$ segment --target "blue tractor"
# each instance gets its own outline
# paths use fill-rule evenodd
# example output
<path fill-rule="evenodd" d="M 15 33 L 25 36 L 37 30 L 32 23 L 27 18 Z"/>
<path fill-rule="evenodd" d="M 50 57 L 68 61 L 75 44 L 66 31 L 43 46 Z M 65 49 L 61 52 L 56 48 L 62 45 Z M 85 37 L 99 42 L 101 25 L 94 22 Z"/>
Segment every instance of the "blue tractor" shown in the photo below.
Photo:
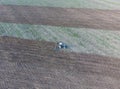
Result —
<path fill-rule="evenodd" d="M 56 48 L 56 50 L 64 49 L 68 49 L 69 48 L 68 45 L 63 42 L 57 42 L 57 44 L 55 48 Z"/>

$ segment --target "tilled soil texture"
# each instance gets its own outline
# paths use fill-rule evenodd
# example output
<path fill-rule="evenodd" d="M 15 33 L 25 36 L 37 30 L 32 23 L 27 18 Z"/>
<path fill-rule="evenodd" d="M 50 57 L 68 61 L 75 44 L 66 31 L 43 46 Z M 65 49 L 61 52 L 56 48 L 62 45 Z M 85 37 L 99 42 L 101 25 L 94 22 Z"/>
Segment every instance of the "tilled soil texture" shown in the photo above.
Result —
<path fill-rule="evenodd" d="M 0 37 L 0 88 L 3 89 L 32 89 L 119 89 L 120 87 L 120 59 L 108 57 L 105 57 L 97 55 L 87 54 L 72 53 L 67 53 L 63 51 L 54 51 L 55 43 L 42 41 L 38 42 L 38 41 L 25 40 L 14 38 L 4 37 Z"/>
<path fill-rule="evenodd" d="M 80 8 L 78 9 L 72 8 L 68 8 L 50 7 L 43 7 L 31 6 L 13 5 L 0 5 L 0 21 L 3 22 L 19 23 L 26 24 L 37 24 L 48 25 L 59 26 L 76 27 L 87 28 L 102 29 L 115 30 L 119 30 L 120 28 L 120 10 L 107 10 L 89 9 Z"/>

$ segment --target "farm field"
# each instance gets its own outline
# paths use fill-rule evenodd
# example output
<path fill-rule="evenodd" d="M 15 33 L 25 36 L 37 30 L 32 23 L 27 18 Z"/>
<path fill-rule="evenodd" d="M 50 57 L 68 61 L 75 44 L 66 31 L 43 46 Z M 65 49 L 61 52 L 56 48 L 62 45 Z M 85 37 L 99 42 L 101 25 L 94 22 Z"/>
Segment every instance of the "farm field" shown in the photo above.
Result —
<path fill-rule="evenodd" d="M 119 89 L 120 87 L 120 0 L 55 0 L 0 0 L 0 89 Z M 60 41 L 65 42 L 71 49 L 55 50 L 56 43 Z"/>
<path fill-rule="evenodd" d="M 119 13 L 119 4 L 120 2 L 117 0 L 116 1 L 110 0 L 80 0 L 73 1 L 63 0 L 59 1 L 47 0 L 34 0 L 36 1 L 30 0 L 31 1 L 23 0 L 19 1 L 15 0 L 1 0 L 0 3 L 1 10 L 0 15 L 0 35 L 3 36 L 11 36 L 23 38 L 27 39 L 42 40 L 50 41 L 55 42 L 62 41 L 67 43 L 71 45 L 71 47 L 72 51 L 77 52 L 90 53 L 109 56 L 120 57 L 120 49 L 119 45 L 120 43 L 119 20 L 120 22 Z M 48 7 L 49 9 L 50 7 L 52 11 L 55 11 L 55 8 L 57 8 L 58 12 L 55 12 L 53 14 L 47 15 L 48 11 L 47 10 Z M 80 9 L 81 11 L 77 14 L 81 15 L 77 17 L 73 14 L 75 9 L 74 8 Z M 65 12 L 67 7 L 67 13 L 69 13 L 69 15 L 68 15 L 64 13 L 59 13 L 60 11 Z M 27 7 L 26 12 L 24 9 L 20 9 L 20 7 Z M 40 9 L 39 6 L 45 8 L 46 8 L 45 12 L 44 9 Z M 102 9 L 103 10 L 102 14 L 98 12 Z M 31 10 L 28 8 L 33 8 L 32 6 L 36 7 L 35 8 Z M 35 19 L 39 20 L 37 22 L 33 22 L 36 21 L 33 19 Z M 61 10 L 61 6 L 64 10 Z M 18 9 L 17 8 L 17 4 L 18 6 L 19 4 Z M 38 11 L 39 12 L 34 12 L 34 11 Z M 39 24 L 35 23 L 39 22 Z M 69 18 L 65 18 L 68 17 L 69 16 Z M 10 6 L 11 8 L 8 7 Z M 39 11 L 42 10 L 44 11 Z M 112 10 L 114 11 L 109 11 Z"/>
<path fill-rule="evenodd" d="M 120 9 L 120 1 L 118 0 L 70 0 L 72 1 L 66 0 L 58 0 L 60 1 L 56 0 L 57 1 L 53 0 L 28 0 L 30 1 L 26 0 L 18 0 L 20 1 L 16 0 L 0 0 L 0 4 L 3 5 L 22 5 L 37 6 L 41 6 L 54 7 L 58 7 L 73 8 L 84 8 L 99 9 Z"/>
<path fill-rule="evenodd" d="M 68 43 L 66 44 L 70 44 L 72 51 L 77 52 L 86 53 L 90 53 L 104 55 L 109 56 L 120 57 L 120 46 L 119 48 L 120 40 L 120 31 L 103 30 L 99 30 L 83 28 L 78 28 L 60 27 L 50 26 L 40 25 L 18 24 L 16 24 L 0 23 L 0 30 L 1 28 L 0 35 L 3 36 L 10 36 L 22 38 L 27 39 L 40 40 L 44 40 L 54 42 L 62 41 Z"/>
<path fill-rule="evenodd" d="M 69 8 L 51 7 L 42 7 L 30 6 L 26 6 L 20 5 L 22 6 L 14 5 L 0 5 L 0 14 L 1 12 L 0 21 L 3 22 L 16 23 L 27 24 L 25 23 L 30 24 L 47 25 L 55 26 L 72 27 L 86 28 L 101 29 L 115 30 L 119 30 L 120 26 L 120 20 L 119 16 L 120 11 L 118 10 L 100 10 L 81 8 Z"/>
<path fill-rule="evenodd" d="M 111 89 L 109 88 L 115 89 L 119 89 L 120 85 L 120 77 L 119 73 L 120 67 L 120 59 L 119 59 L 112 57 L 108 57 L 91 54 L 76 53 L 72 52 L 55 51 L 53 50 L 55 43 L 53 42 L 40 41 L 26 40 L 10 37 L 0 37 L 0 77 L 0 88 L 3 89 L 8 89 L 6 88 L 13 89 L 19 88 L 22 89 L 91 89 Z"/>

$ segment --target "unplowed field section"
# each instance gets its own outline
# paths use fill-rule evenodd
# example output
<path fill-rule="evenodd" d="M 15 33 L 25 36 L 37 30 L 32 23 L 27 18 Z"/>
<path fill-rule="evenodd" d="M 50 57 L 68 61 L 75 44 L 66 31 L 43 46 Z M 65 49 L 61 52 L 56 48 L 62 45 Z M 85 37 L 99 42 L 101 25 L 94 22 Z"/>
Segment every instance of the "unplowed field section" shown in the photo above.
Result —
<path fill-rule="evenodd" d="M 3 89 L 8 89 L 6 88 L 13 89 L 19 88 L 24 89 L 119 89 L 120 87 L 120 59 L 108 57 L 105 57 L 97 55 L 84 54 L 72 53 L 68 53 L 61 51 L 57 51 L 53 50 L 55 45 L 54 43 L 41 41 L 42 42 L 28 40 L 16 39 L 17 38 L 0 37 L 0 88 Z"/>
<path fill-rule="evenodd" d="M 79 9 L 67 8 L 49 7 L 43 7 L 31 6 L 13 5 L 0 5 L 0 22 L 9 22 L 14 23 L 31 24 L 38 24 L 47 25 L 60 26 L 77 27 L 89 28 L 100 29 L 117 30 L 119 30 L 120 28 L 120 10 L 106 10 L 88 9 L 82 9 L 84 8 Z"/>

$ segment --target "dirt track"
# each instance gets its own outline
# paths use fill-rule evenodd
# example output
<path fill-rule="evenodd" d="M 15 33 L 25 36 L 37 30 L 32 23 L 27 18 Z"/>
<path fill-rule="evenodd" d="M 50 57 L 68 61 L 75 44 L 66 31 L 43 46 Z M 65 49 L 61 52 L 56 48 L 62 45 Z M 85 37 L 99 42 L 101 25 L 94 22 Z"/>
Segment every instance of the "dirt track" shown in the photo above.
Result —
<path fill-rule="evenodd" d="M 48 7 L 43 7 L 29 6 L 25 6 L 7 5 L 0 5 L 0 22 L 7 22 L 16 23 L 20 23 L 25 24 L 23 23 L 30 24 L 38 24 L 47 25 L 60 26 L 77 27 L 89 28 L 100 29 L 117 30 L 119 30 L 120 28 L 120 10 L 105 10 L 81 9 L 64 8 Z"/>
<path fill-rule="evenodd" d="M 17 38 L 0 37 L 0 88 L 3 89 L 18 89 L 16 88 L 23 89 L 119 89 L 120 87 L 120 59 L 115 58 L 105 57 L 97 55 L 84 54 L 70 53 L 66 53 L 62 51 L 58 52 L 54 51 L 53 49 L 55 44 L 51 42 L 47 42 L 41 41 L 42 42 L 28 40 L 16 39 Z"/>

